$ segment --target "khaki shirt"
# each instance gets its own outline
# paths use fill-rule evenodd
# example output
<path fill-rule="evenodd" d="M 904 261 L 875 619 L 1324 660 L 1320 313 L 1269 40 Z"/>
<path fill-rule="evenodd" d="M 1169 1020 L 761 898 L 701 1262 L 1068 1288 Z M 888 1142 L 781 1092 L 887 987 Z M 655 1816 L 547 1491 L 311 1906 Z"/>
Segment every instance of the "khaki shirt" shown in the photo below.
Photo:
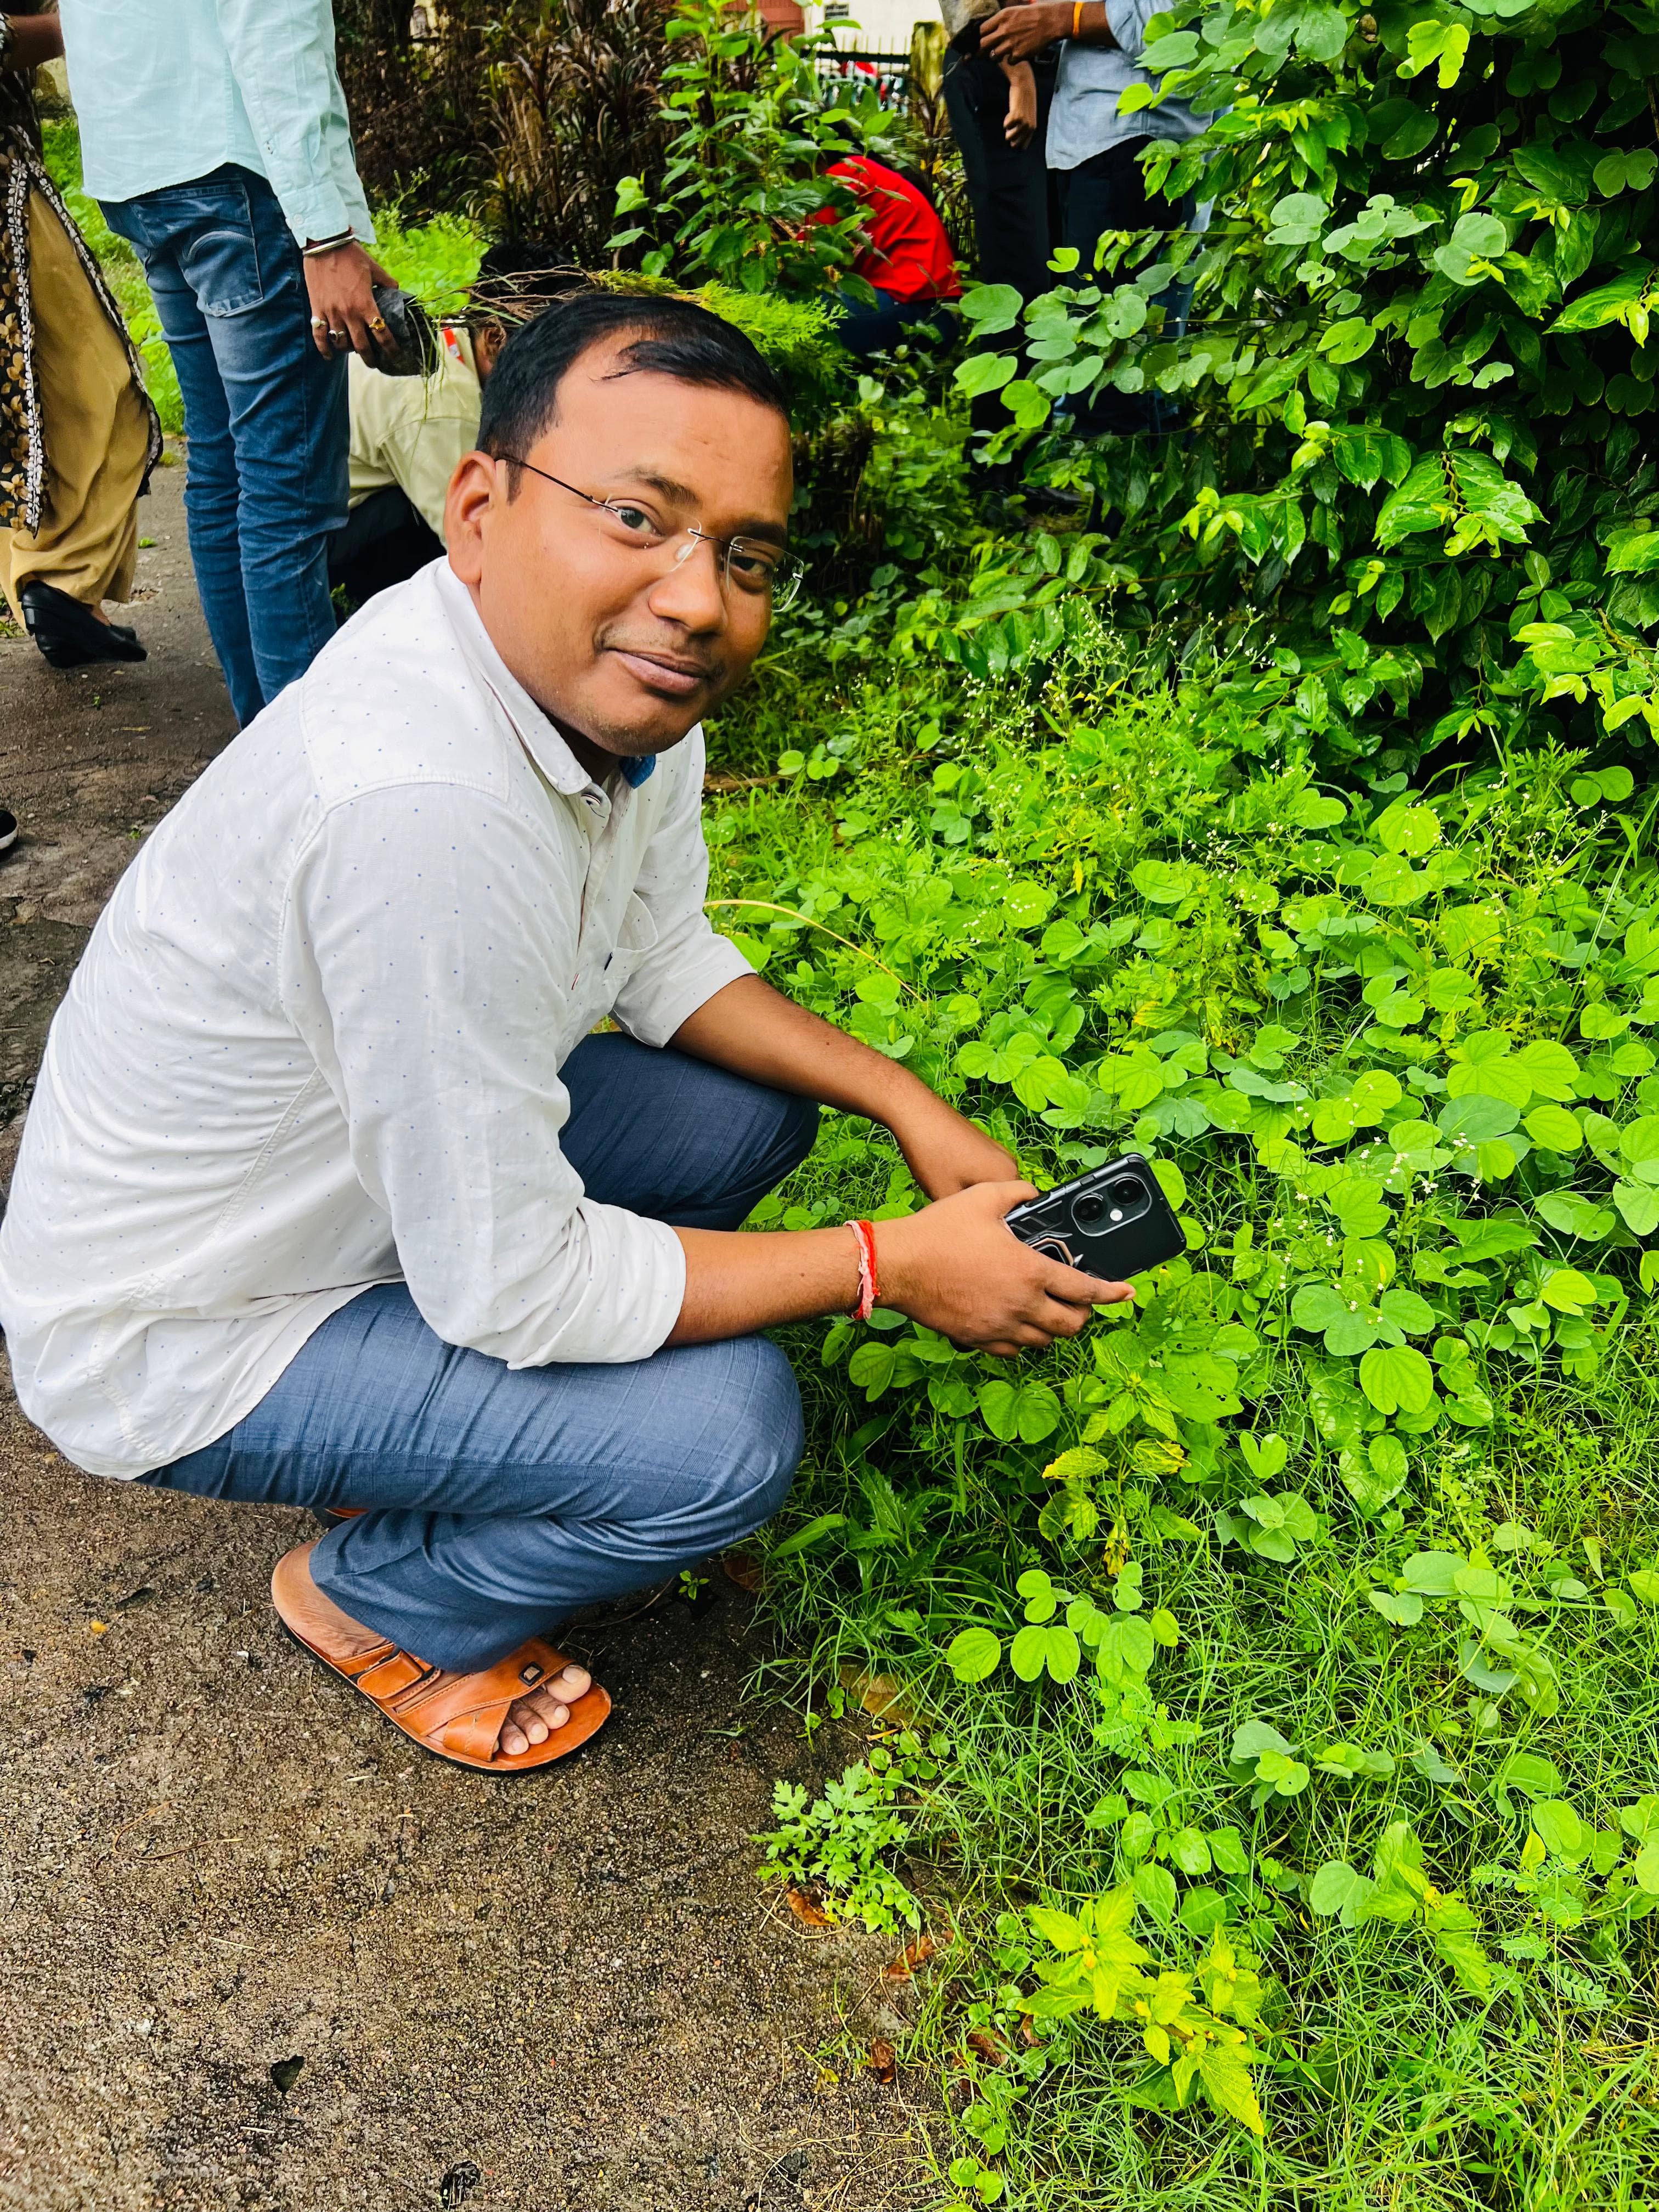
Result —
<path fill-rule="evenodd" d="M 430 377 L 389 377 L 369 367 L 354 352 L 347 362 L 350 420 L 349 504 L 354 508 L 375 491 L 398 485 L 441 541 L 444 538 L 444 509 L 449 480 L 461 458 L 477 446 L 482 392 L 469 332 L 445 324 L 440 331 L 440 365 Z"/>

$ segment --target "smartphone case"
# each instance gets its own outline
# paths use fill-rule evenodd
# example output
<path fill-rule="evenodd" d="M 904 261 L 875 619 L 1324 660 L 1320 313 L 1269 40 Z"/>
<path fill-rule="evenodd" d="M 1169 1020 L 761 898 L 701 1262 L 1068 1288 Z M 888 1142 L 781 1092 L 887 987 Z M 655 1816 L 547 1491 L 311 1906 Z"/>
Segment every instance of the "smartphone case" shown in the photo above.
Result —
<path fill-rule="evenodd" d="M 1150 1166 L 1142 1155 L 1128 1153 L 1011 1210 L 1006 1224 L 1024 1243 L 1085 1273 L 1109 1280 L 1125 1280 L 1185 1253 L 1187 1240 Z"/>

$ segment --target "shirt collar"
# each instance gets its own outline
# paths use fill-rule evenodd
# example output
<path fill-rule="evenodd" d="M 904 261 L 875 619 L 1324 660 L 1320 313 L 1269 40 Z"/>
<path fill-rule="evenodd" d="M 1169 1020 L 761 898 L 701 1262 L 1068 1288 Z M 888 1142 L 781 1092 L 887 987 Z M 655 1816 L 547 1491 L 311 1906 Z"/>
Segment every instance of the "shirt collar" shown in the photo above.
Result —
<path fill-rule="evenodd" d="M 497 701 L 537 767 L 554 789 L 573 797 L 596 787 L 557 730 L 505 664 L 483 623 L 469 590 L 445 560 L 434 564 L 438 592 L 465 651 Z"/>
<path fill-rule="evenodd" d="M 462 642 L 538 769 L 555 789 L 573 797 L 597 788 L 556 728 L 506 665 L 482 621 L 469 590 L 445 560 L 434 564 L 438 590 Z M 656 769 L 657 756 L 619 757 L 618 764 L 624 783 L 637 791 Z"/>

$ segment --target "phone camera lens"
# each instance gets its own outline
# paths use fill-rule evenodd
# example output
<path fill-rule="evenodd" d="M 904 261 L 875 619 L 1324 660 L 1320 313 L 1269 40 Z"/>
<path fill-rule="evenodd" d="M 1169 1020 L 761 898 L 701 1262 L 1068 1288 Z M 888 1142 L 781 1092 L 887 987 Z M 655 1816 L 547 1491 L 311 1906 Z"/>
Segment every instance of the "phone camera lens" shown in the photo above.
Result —
<path fill-rule="evenodd" d="M 1073 1206 L 1073 1218 L 1080 1228 L 1093 1228 L 1104 1219 L 1107 1209 L 1104 1199 L 1097 1194 L 1089 1193 L 1078 1197 Z"/>
<path fill-rule="evenodd" d="M 1133 1206 L 1142 1201 L 1146 1195 L 1143 1186 L 1134 1177 L 1124 1177 L 1115 1180 L 1109 1188 L 1107 1195 L 1113 1203 L 1121 1207 Z"/>

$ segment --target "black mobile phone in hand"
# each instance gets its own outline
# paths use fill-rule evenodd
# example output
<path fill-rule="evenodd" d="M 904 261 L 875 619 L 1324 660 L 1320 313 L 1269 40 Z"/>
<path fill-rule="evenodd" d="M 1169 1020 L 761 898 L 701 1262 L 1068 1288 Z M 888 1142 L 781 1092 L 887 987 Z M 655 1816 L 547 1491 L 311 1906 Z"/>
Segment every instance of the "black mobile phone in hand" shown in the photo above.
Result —
<path fill-rule="evenodd" d="M 1139 1154 L 1130 1153 L 1014 1207 L 1006 1218 L 1009 1229 L 1026 1244 L 1080 1271 L 1106 1280 L 1124 1280 L 1182 1255 L 1187 1249 L 1185 1236 L 1147 1161 Z"/>

